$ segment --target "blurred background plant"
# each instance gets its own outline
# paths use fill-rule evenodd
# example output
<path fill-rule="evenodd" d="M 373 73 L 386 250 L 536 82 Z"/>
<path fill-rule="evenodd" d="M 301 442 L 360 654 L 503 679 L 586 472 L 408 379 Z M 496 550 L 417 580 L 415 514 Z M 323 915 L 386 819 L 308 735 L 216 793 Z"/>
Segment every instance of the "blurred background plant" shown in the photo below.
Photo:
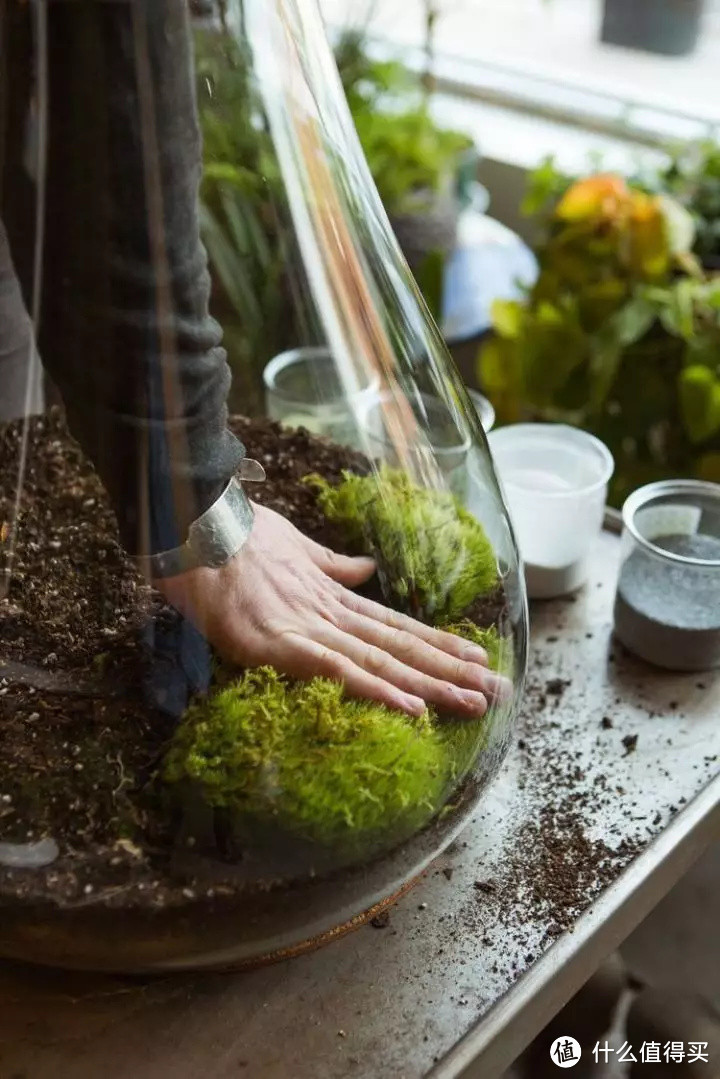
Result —
<path fill-rule="evenodd" d="M 413 71 L 395 59 L 378 59 L 373 55 L 369 33 L 374 4 L 368 6 L 361 21 L 341 32 L 335 46 L 335 56 L 343 88 L 369 168 L 397 238 L 433 313 L 439 315 L 444 261 L 456 244 L 459 210 L 468 197 L 469 184 L 474 181 L 477 156 L 472 139 L 464 133 L 437 124 L 431 112 L 433 40 L 442 8 L 433 0 L 425 0 L 425 70 Z"/>
<path fill-rule="evenodd" d="M 647 177 L 646 182 L 650 190 L 666 191 L 676 197 L 692 214 L 696 228 L 695 251 L 707 269 L 720 270 L 720 147 L 716 142 L 705 140 L 676 149 L 669 165 L 654 176 Z"/>
<path fill-rule="evenodd" d="M 720 270 L 720 144 L 711 140 L 685 142 L 670 148 L 668 164 L 652 169 L 646 168 L 636 171 L 629 181 L 633 186 L 650 194 L 670 195 L 690 213 L 694 223 L 693 251 L 707 270 Z M 529 175 L 526 193 L 522 208 L 525 215 L 536 215 L 546 220 L 556 203 L 572 184 L 580 178 L 561 171 L 552 157 L 547 157 Z M 590 162 L 592 172 L 601 171 L 602 155 L 596 155 Z"/>
<path fill-rule="evenodd" d="M 284 227 L 284 196 L 262 111 L 250 78 L 250 60 L 224 21 L 224 5 L 216 3 L 199 12 L 195 35 L 198 109 L 204 143 L 204 169 L 201 193 L 201 224 L 212 280 L 212 312 L 224 328 L 224 342 L 233 372 L 230 408 L 253 416 L 263 410 L 262 370 L 273 356 L 307 338 L 307 329 L 294 324 L 288 313 L 303 307 L 289 302 L 290 279 L 287 266 L 296 257 L 287 240 L 293 233 Z M 472 139 L 437 125 L 431 116 L 429 79 L 394 60 L 378 60 L 370 56 L 367 27 L 371 8 L 362 22 L 340 34 L 335 47 L 341 79 L 368 163 L 386 209 L 430 308 L 439 317 L 442 296 L 444 260 L 455 243 L 462 189 L 461 178 L 475 173 Z M 431 36 L 439 14 L 438 6 L 429 0 L 427 55 L 432 56 Z"/>
<path fill-rule="evenodd" d="M 500 423 L 526 418 L 568 421 L 588 428 L 609 444 L 618 465 L 611 496 L 616 504 L 636 485 L 665 475 L 699 475 L 720 480 L 720 289 L 711 276 L 720 263 L 720 149 L 713 141 L 679 147 L 662 167 L 627 178 L 601 172 L 583 179 L 564 174 L 547 158 L 531 175 L 522 210 L 539 222 L 538 280 L 521 301 L 496 301 L 493 313 L 494 333 L 483 343 L 477 365 L 477 383 L 495 405 Z M 296 257 L 286 239 L 282 189 L 260 107 L 250 80 L 248 59 L 222 21 L 222 5 L 215 5 L 215 17 L 196 31 L 198 103 L 204 141 L 205 169 L 202 190 L 202 225 L 213 283 L 212 310 L 223 326 L 233 377 L 231 409 L 251 414 L 263 411 L 262 369 L 275 354 L 308 339 L 307 331 L 285 315 L 303 305 L 290 303 L 288 266 Z M 440 317 L 446 259 L 456 244 L 458 215 L 476 175 L 478 157 L 470 137 L 436 122 L 432 110 L 434 39 L 442 10 L 438 0 L 424 0 L 424 62 L 412 69 L 376 47 L 369 29 L 373 8 L 337 35 L 335 47 L 339 73 L 367 161 L 394 230 L 433 314 Z"/>
<path fill-rule="evenodd" d="M 220 24 L 195 30 L 198 110 L 203 137 L 204 168 L 201 191 L 201 229 L 208 256 L 212 282 L 211 311 L 223 327 L 223 341 L 233 373 L 230 409 L 251 415 L 263 412 L 262 372 L 268 360 L 287 345 L 293 335 L 290 303 L 286 302 L 289 276 L 285 265 L 288 258 L 278 207 L 281 187 L 274 154 L 251 83 L 249 62 L 236 38 Z"/>
<path fill-rule="evenodd" d="M 652 194 L 616 175 L 599 174 L 575 181 L 560 176 L 548 161 L 533 175 L 525 209 L 541 214 L 543 233 L 537 250 L 540 276 L 523 301 L 496 302 L 493 308 L 494 335 L 480 347 L 478 375 L 502 422 L 530 419 L 568 422 L 587 428 L 607 443 L 617 460 L 611 498 L 616 505 L 636 486 L 667 475 L 696 475 L 720 481 L 720 280 L 707 275 L 695 253 L 697 238 L 691 211 L 666 193 Z"/>

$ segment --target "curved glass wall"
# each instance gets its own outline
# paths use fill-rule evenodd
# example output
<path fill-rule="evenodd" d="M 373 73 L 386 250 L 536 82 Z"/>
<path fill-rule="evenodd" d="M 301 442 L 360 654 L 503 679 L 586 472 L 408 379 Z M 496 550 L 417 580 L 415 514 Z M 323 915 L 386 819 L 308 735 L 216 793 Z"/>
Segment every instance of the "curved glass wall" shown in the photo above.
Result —
<path fill-rule="evenodd" d="M 249 962 L 324 938 L 405 886 L 466 822 L 509 746 L 525 669 L 526 609 L 516 547 L 479 420 L 393 237 L 357 140 L 314 0 L 227 0 L 195 13 L 181 0 L 101 4 L 52 2 L 3 8 L 0 302 L 0 954 L 71 966 L 139 970 Z"/>

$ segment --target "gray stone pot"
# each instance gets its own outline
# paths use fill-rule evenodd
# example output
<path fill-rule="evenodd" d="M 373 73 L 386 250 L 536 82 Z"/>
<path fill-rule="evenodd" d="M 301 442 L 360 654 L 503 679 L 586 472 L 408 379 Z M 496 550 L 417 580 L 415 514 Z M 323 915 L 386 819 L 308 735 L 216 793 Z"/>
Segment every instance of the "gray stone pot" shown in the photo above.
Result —
<path fill-rule="evenodd" d="M 695 49 L 699 36 L 705 0 L 604 0 L 604 14 L 600 39 L 607 43 L 668 55 L 687 55 Z"/>

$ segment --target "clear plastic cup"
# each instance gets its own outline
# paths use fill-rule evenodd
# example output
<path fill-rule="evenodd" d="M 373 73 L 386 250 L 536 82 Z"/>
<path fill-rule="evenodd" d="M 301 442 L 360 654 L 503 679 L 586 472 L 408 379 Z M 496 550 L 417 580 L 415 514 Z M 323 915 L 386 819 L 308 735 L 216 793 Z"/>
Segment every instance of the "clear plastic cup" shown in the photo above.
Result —
<path fill-rule="evenodd" d="M 585 582 L 587 575 L 587 558 L 592 541 L 602 527 L 608 482 L 614 469 L 613 458 L 606 446 L 595 437 L 579 429 L 559 424 L 517 424 L 491 432 L 489 442 L 506 498 L 524 564 L 529 597 L 546 598 L 572 593 Z"/>
<path fill-rule="evenodd" d="M 418 458 L 418 466 L 422 468 L 422 460 L 430 453 L 451 490 L 461 495 L 465 488 L 468 457 L 471 446 L 470 436 L 450 406 L 439 397 L 423 393 L 417 393 L 410 402 L 415 421 L 421 424 L 425 433 L 423 439 L 411 453 Z M 357 417 L 364 440 L 364 447 L 372 458 L 384 460 L 395 468 L 405 463 L 397 456 L 395 440 L 389 429 L 387 415 L 394 398 L 393 394 L 386 392 L 364 400 Z"/>
<path fill-rule="evenodd" d="M 478 414 L 482 427 L 487 435 L 494 427 L 496 415 L 495 410 L 492 404 L 485 396 L 474 390 L 468 389 L 468 394 Z"/>
<path fill-rule="evenodd" d="M 263 373 L 267 415 L 287 427 L 303 426 L 315 434 L 325 436 L 342 445 L 358 447 L 356 413 L 363 403 L 377 395 L 377 379 L 352 394 L 348 393 L 343 383 L 335 360 L 329 348 L 320 346 L 308 346 L 291 349 L 276 356 L 266 365 Z"/>

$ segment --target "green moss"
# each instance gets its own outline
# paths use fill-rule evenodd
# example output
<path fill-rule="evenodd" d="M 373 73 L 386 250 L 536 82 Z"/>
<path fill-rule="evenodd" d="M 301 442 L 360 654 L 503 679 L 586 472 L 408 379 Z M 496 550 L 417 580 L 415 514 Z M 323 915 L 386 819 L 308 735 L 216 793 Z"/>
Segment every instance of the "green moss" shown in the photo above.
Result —
<path fill-rule="evenodd" d="M 445 720 L 439 728 L 447 757 L 449 770 L 456 785 L 470 772 L 487 744 L 492 728 L 495 710 L 491 709 L 481 721 L 456 720 Z M 441 628 L 481 646 L 487 651 L 489 667 L 512 679 L 514 666 L 512 638 L 499 635 L 495 627 L 481 628 L 467 618 L 456 623 L 445 624 Z"/>
<path fill-rule="evenodd" d="M 190 707 L 177 730 L 164 764 L 164 779 L 172 784 L 188 781 L 200 786 L 204 800 L 214 808 L 225 808 L 238 817 L 275 825 L 311 841 L 343 848 L 369 848 L 375 840 L 412 833 L 436 812 L 455 773 L 441 729 L 434 725 L 428 713 L 416 720 L 368 701 L 346 701 L 340 684 L 317 678 L 308 683 L 292 683 L 268 666 L 248 671 L 240 680 Z"/>
<path fill-rule="evenodd" d="M 223 666 L 216 672 L 214 692 L 190 706 L 176 731 L 163 766 L 163 780 L 183 790 L 190 784 L 208 806 L 228 812 L 240 833 L 261 834 L 277 829 L 333 850 L 335 856 L 365 856 L 401 841 L 428 823 L 475 764 L 492 730 L 491 717 L 473 721 L 436 715 L 431 709 L 417 720 L 372 702 L 345 700 L 341 684 L 320 678 L 297 684 L 269 667 L 256 668 L 233 681 Z M 349 545 L 372 554 L 392 598 L 411 612 L 485 647 L 491 665 L 510 675 L 512 668 L 512 642 L 491 629 L 480 629 L 468 620 L 450 621 L 497 582 L 496 558 L 482 528 L 452 495 L 422 490 L 400 472 L 385 468 L 376 476 L 361 477 L 348 473 L 335 488 L 317 476 L 309 477 L 326 515 L 346 529 Z"/>
<path fill-rule="evenodd" d="M 443 630 L 453 633 L 484 648 L 487 653 L 489 666 L 512 680 L 514 671 L 513 648 L 512 638 L 500 635 L 495 627 L 481 628 L 469 619 L 464 619 L 456 623 L 450 623 L 440 626 Z"/>
<path fill-rule="evenodd" d="M 432 709 L 416 719 L 373 703 L 344 699 L 342 685 L 318 677 L 307 683 L 294 683 L 268 666 L 249 670 L 239 679 L 191 705 L 180 722 L 163 765 L 163 779 L 171 785 L 191 783 L 210 807 L 228 810 L 239 827 L 275 827 L 346 855 L 368 854 L 375 849 L 392 845 L 421 828 L 441 809 L 451 792 L 473 767 L 488 740 L 489 720 L 438 718 Z M 510 639 L 466 622 L 446 628 L 487 648 L 491 666 L 501 665 L 512 651 Z"/>
<path fill-rule="evenodd" d="M 305 478 L 315 489 L 321 506 L 328 519 L 340 525 L 354 548 L 375 558 L 386 595 L 400 607 L 415 616 L 434 623 L 450 620 L 465 612 L 477 597 L 488 592 L 497 583 L 497 565 L 492 547 L 480 524 L 451 493 L 426 489 L 414 484 L 407 474 L 384 466 L 378 473 L 366 476 L 345 472 L 341 483 L 334 487 L 317 474 Z"/>

